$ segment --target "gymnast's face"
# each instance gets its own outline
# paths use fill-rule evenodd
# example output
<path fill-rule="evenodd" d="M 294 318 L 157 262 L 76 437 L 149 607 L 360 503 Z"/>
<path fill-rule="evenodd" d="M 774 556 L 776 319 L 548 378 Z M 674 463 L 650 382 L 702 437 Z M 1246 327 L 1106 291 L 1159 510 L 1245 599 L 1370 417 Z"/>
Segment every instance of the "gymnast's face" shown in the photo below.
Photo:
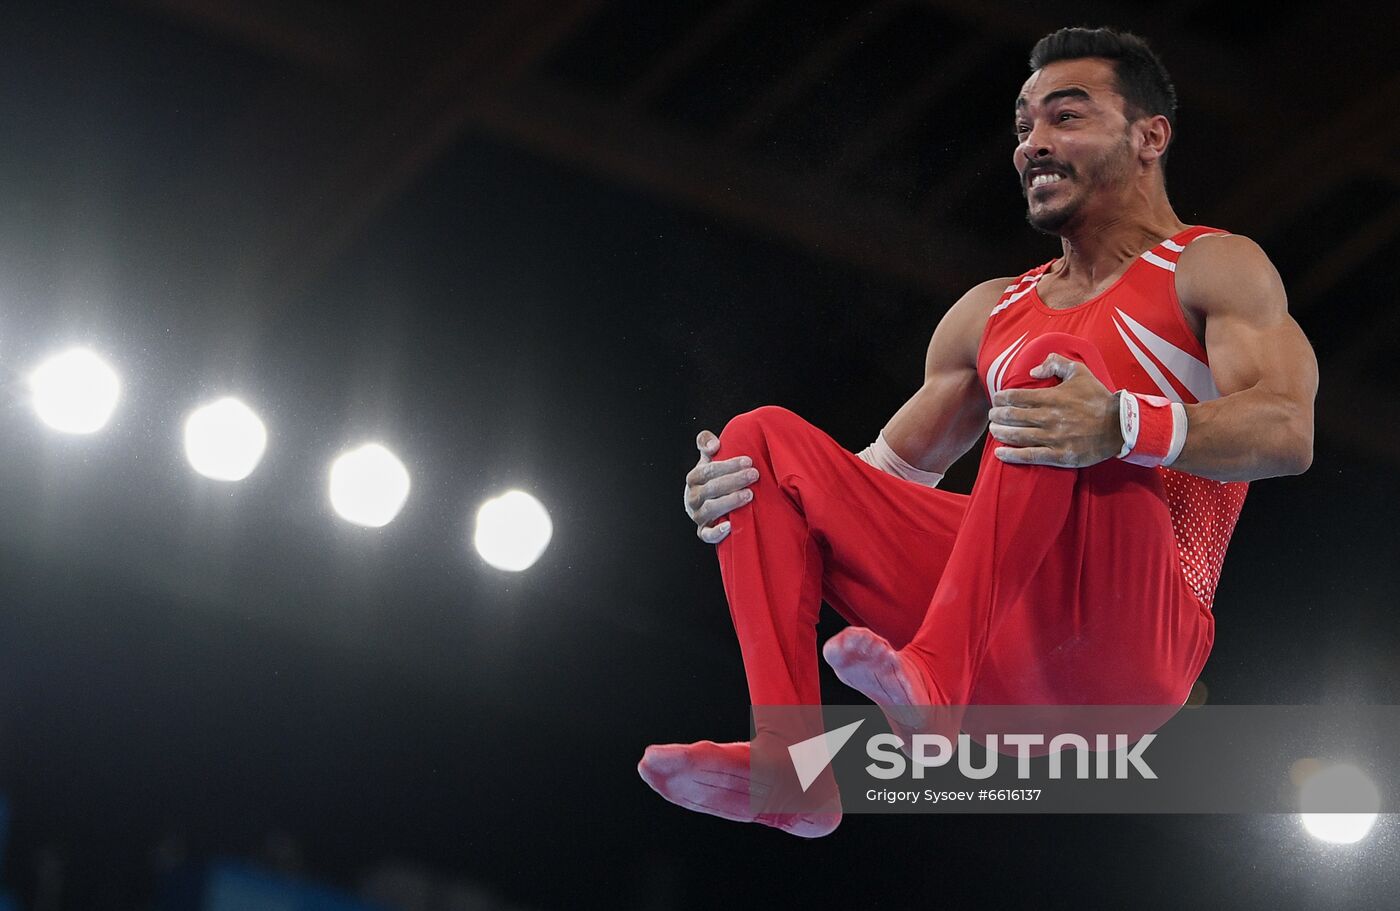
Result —
<path fill-rule="evenodd" d="M 1014 161 L 1028 206 L 1027 219 L 1035 229 L 1058 235 L 1101 217 L 1111 217 L 1114 204 L 1130 186 L 1137 155 L 1130 124 L 1124 113 L 1124 103 L 1116 88 L 1113 62 L 1099 58 L 1057 61 L 1034 72 L 1024 85 L 1016 101 Z"/>

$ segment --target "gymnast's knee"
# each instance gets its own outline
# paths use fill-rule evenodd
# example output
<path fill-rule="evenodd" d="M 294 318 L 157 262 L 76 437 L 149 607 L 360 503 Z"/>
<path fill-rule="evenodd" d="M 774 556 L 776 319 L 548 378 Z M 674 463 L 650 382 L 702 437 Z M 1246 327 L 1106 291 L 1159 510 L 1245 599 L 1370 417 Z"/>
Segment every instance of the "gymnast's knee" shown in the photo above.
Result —
<path fill-rule="evenodd" d="M 1056 377 L 1038 378 L 1030 377 L 1030 370 L 1043 363 L 1050 354 L 1057 354 L 1068 359 L 1082 363 L 1107 387 L 1113 388 L 1112 380 L 1101 352 L 1093 342 L 1064 332 L 1051 332 L 1036 337 L 1027 342 L 1013 357 L 1000 384 L 1001 388 L 1041 388 L 1056 385 L 1061 381 Z"/>
<path fill-rule="evenodd" d="M 736 416 L 729 421 L 720 433 L 720 449 L 716 456 L 718 460 L 747 454 L 757 462 L 768 450 L 768 439 L 773 438 L 791 438 L 814 429 L 807 421 L 788 409 L 779 406 L 765 405 Z"/>

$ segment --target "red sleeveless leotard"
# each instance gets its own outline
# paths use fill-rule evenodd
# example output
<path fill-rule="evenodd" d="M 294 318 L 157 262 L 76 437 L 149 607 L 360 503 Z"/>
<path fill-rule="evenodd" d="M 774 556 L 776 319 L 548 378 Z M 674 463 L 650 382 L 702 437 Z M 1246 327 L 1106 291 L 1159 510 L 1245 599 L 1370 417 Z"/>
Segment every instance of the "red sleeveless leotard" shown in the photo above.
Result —
<path fill-rule="evenodd" d="M 1081 305 L 1053 310 L 1040 299 L 1035 286 L 1054 261 L 1032 269 L 1007 287 L 987 320 L 978 354 L 978 370 L 988 397 L 997 391 L 1013 356 L 1029 340 L 1047 332 L 1065 332 L 1092 342 L 1104 356 L 1116 389 L 1163 396 L 1175 402 L 1198 403 L 1218 397 L 1205 349 L 1188 327 L 1174 288 L 1176 262 L 1187 245 L 1202 235 L 1227 233 L 1215 228 L 1193 225 L 1142 254 L 1109 289 Z M 1212 605 L 1224 555 L 1247 492 L 1247 482 L 1219 482 L 1166 468 L 1158 468 L 1170 512 L 1182 575 L 1205 606 Z"/>

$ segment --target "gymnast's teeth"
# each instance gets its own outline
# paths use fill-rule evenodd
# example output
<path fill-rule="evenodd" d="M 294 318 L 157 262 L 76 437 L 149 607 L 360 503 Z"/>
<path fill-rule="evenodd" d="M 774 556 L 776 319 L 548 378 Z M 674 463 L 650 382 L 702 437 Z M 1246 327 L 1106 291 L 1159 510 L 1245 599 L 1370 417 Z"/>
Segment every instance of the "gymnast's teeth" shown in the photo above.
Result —
<path fill-rule="evenodd" d="M 1031 182 L 1031 187 L 1039 187 L 1053 182 L 1057 182 L 1062 179 L 1062 175 L 1057 174 L 1043 173 L 1035 176 Z"/>

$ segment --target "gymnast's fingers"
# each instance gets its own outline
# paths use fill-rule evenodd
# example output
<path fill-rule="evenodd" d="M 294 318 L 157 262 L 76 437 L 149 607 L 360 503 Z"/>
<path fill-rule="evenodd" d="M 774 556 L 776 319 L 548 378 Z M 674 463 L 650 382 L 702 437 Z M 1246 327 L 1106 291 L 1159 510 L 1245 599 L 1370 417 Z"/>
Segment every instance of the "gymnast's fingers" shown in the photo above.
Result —
<path fill-rule="evenodd" d="M 752 491 L 745 489 L 720 497 L 707 499 L 695 513 L 693 518 L 698 527 L 708 525 L 737 508 L 749 502 L 752 498 Z"/>
<path fill-rule="evenodd" d="M 992 422 L 989 426 L 989 434 L 999 442 L 1014 446 L 1039 446 L 1045 442 L 1045 436 L 1040 427 L 1032 427 L 1016 426 Z"/>
<path fill-rule="evenodd" d="M 698 499 L 700 503 L 744 488 L 757 481 L 759 475 L 757 469 L 736 464 L 732 469 L 715 476 L 698 489 Z"/>
<path fill-rule="evenodd" d="M 712 527 L 708 526 L 702 526 L 697 529 L 697 534 L 702 541 L 708 544 L 717 544 L 729 535 L 731 528 L 730 522 L 724 522 Z"/>
<path fill-rule="evenodd" d="M 994 455 L 1001 461 L 1012 464 L 1043 465 L 1058 467 L 1073 467 L 1068 461 L 1065 454 L 1058 450 L 1043 446 L 1027 446 L 1023 447 L 1005 446 L 994 449 Z"/>
<path fill-rule="evenodd" d="M 1039 426 L 1036 409 L 1006 405 L 991 408 L 988 413 L 989 422 L 996 424 L 1019 426 Z"/>

